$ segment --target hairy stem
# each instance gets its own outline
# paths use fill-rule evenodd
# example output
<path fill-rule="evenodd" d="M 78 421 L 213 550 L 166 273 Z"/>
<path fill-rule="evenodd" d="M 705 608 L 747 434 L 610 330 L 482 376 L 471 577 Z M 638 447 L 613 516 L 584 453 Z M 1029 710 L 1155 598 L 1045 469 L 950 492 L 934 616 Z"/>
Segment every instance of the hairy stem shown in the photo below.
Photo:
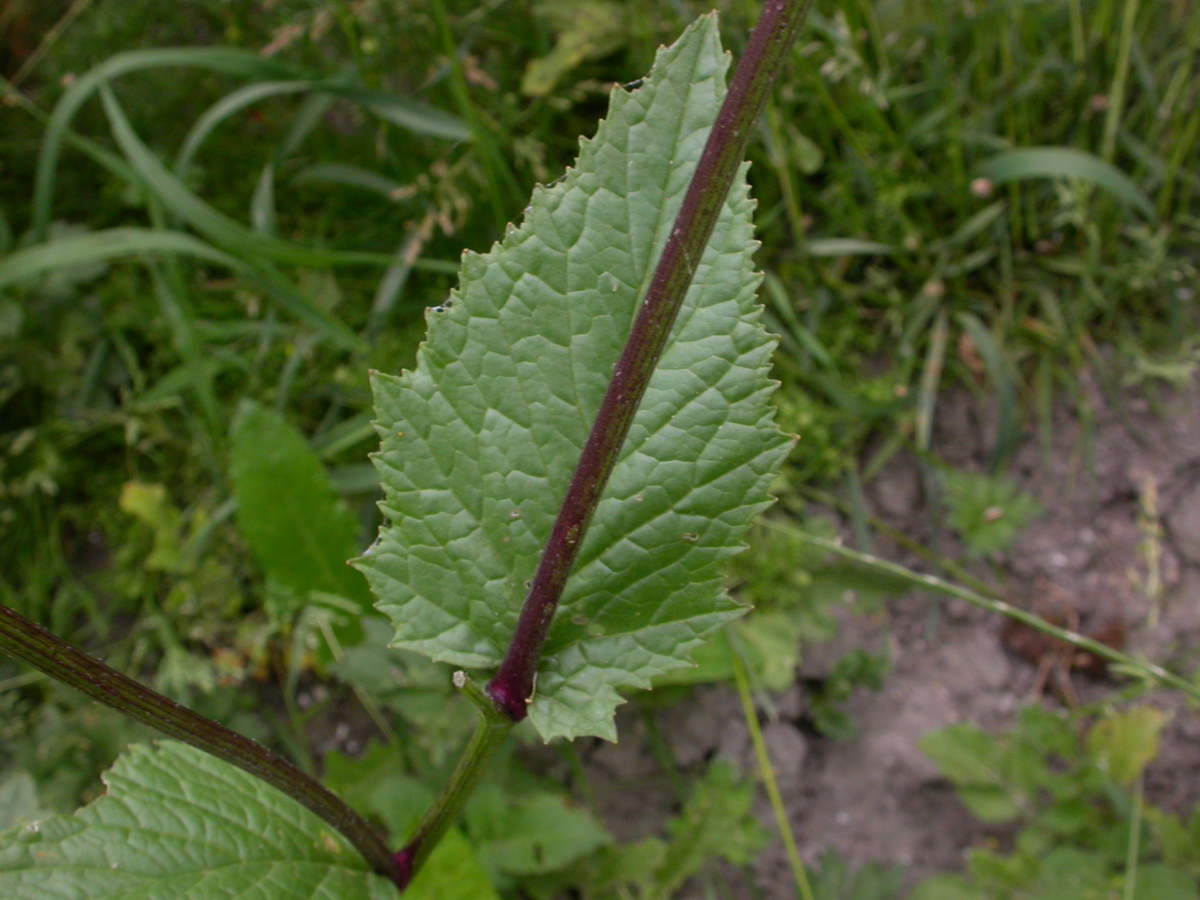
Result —
<path fill-rule="evenodd" d="M 689 286 L 748 145 L 753 126 L 765 106 L 769 91 L 813 0 L 767 0 L 705 146 L 586 443 L 519 616 L 517 626 L 499 670 L 486 689 L 490 697 L 514 722 L 524 719 L 534 691 L 536 671 L 555 611 L 588 527 Z"/>
<path fill-rule="evenodd" d="M 401 886 L 402 880 L 398 860 L 392 855 L 379 832 L 315 779 L 261 745 L 165 697 L 86 654 L 6 606 L 0 605 L 0 649 L 102 704 L 116 710 L 137 721 L 221 759 L 262 780 L 296 800 L 341 833 L 379 873 Z"/>

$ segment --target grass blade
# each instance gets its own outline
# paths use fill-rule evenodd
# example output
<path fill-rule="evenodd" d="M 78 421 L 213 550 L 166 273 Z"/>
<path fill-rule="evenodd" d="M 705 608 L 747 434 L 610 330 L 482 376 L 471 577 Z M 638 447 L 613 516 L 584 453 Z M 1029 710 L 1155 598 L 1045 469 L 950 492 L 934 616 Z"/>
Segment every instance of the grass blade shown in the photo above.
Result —
<path fill-rule="evenodd" d="M 1179 690 L 1195 700 L 1200 700 L 1200 687 L 1156 664 L 1143 661 L 1086 636 L 1054 625 L 1036 615 L 1004 601 L 992 598 L 931 575 L 915 572 L 903 566 L 866 553 L 855 551 L 836 542 L 801 531 L 796 534 L 804 542 L 834 554 L 872 572 L 899 579 L 917 589 L 962 600 L 976 607 L 1005 616 L 1028 626 L 1039 632 L 1096 655 L 1118 666 L 1126 673 Z"/>
<path fill-rule="evenodd" d="M 252 265 L 201 240 L 180 232 L 129 227 L 124 227 L 60 238 L 52 242 L 24 249 L 0 259 L 0 289 L 61 268 L 145 256 L 181 255 L 219 264 L 249 277 L 276 302 L 294 316 L 310 325 L 339 345 L 358 352 L 363 349 L 362 343 L 348 327 L 317 307 L 280 273 L 268 265 Z"/>
<path fill-rule="evenodd" d="M 1093 154 L 1070 147 L 1030 147 L 1003 151 L 988 159 L 979 167 L 978 175 L 997 184 L 1033 178 L 1070 178 L 1093 184 L 1105 190 L 1119 200 L 1137 209 L 1150 219 L 1156 218 L 1156 209 L 1144 192 L 1119 168 Z"/>
<path fill-rule="evenodd" d="M 125 258 L 143 256 L 184 255 L 232 268 L 238 268 L 242 265 L 237 259 L 192 236 L 177 232 L 130 227 L 122 227 L 59 238 L 51 242 L 20 250 L 0 260 L 0 288 L 59 269 Z"/>
<path fill-rule="evenodd" d="M 985 365 L 995 390 L 997 410 L 997 433 L 989 468 L 994 473 L 998 473 L 1017 448 L 1021 434 L 1020 410 L 1018 405 L 1016 380 L 1012 365 L 1005 355 L 1002 348 L 990 330 L 976 317 L 969 313 L 962 313 L 957 317 L 961 326 L 973 342 Z"/>
<path fill-rule="evenodd" d="M 194 316 L 186 294 L 186 290 L 177 268 L 169 265 L 153 264 L 149 266 L 158 302 L 188 377 L 188 381 L 201 406 L 210 437 L 215 441 L 220 436 L 218 406 L 212 380 L 213 371 L 206 366 L 203 348 L 195 333 Z"/>
<path fill-rule="evenodd" d="M 349 86 L 341 82 L 322 79 L 299 79 L 251 84 L 230 93 L 209 108 L 197 121 L 185 139 L 177 156 L 173 169 L 179 177 L 184 178 L 200 147 L 221 124 L 239 112 L 259 102 L 276 97 L 307 93 L 337 96 L 359 104 L 380 119 L 417 134 L 454 141 L 470 140 L 471 132 L 459 118 L 434 107 L 391 94 Z M 285 156 L 295 149 L 295 141 L 284 142 L 280 155 Z"/>
<path fill-rule="evenodd" d="M 61 140 L 78 150 L 100 166 L 113 174 L 119 179 L 127 181 L 135 181 L 134 172 L 121 157 L 95 142 L 79 135 L 65 127 L 61 133 Z M 48 126 L 52 118 L 5 79 L 0 78 L 0 92 L 6 101 L 23 109 L 42 125 Z"/>
<path fill-rule="evenodd" d="M 1104 125 L 1102 152 L 1103 160 L 1111 162 L 1115 153 L 1117 133 L 1120 126 L 1125 99 L 1139 0 L 1125 0 L 1123 11 L 1117 59 L 1112 83 L 1108 92 L 1108 107 Z"/>
<path fill-rule="evenodd" d="M 794 879 L 798 896 L 804 900 L 815 900 L 805 867 L 800 856 L 794 834 L 787 816 L 786 810 L 758 719 L 745 668 L 740 651 L 735 645 L 729 655 L 732 661 L 734 677 L 745 721 L 750 734 L 759 770 Z M 727 633 L 732 637 L 732 629 L 727 629 Z"/>
<path fill-rule="evenodd" d="M 279 78 L 294 74 L 286 66 L 251 52 L 224 48 L 205 47 L 140 50 L 115 55 L 81 76 L 61 97 L 50 118 L 39 153 L 32 206 L 32 233 L 35 240 L 44 240 L 50 219 L 55 172 L 60 151 L 70 123 L 86 99 L 108 81 L 127 73 L 145 69 L 168 67 L 200 67 L 227 74 L 258 78 Z"/>
<path fill-rule="evenodd" d="M 337 87 L 332 92 L 339 96 L 357 103 L 379 118 L 413 133 L 456 142 L 470 141 L 473 133 L 462 119 L 435 107 L 388 93 L 359 88 Z"/>
<path fill-rule="evenodd" d="M 393 261 L 389 254 L 336 251 L 308 248 L 253 231 L 213 208 L 189 189 L 154 156 L 135 133 L 112 93 L 106 86 L 100 89 L 115 139 L 145 185 L 170 211 L 214 243 L 250 260 L 257 259 L 317 268 L 333 265 L 365 264 L 386 265 Z"/>
<path fill-rule="evenodd" d="M 358 336 L 342 322 L 313 303 L 310 298 L 276 268 L 267 262 L 249 268 L 249 276 L 271 299 L 297 319 L 305 322 L 338 345 L 357 353 L 364 352 L 365 346 Z"/>
<path fill-rule="evenodd" d="M 895 253 L 895 249 L 890 245 L 872 241 L 849 238 L 820 238 L 807 241 L 802 248 L 802 252 L 806 255 L 814 257 L 832 257 L 862 255 L 889 255 Z"/>
<path fill-rule="evenodd" d="M 291 184 L 316 183 L 327 183 L 359 188 L 373 192 L 389 200 L 395 200 L 398 194 L 405 190 L 405 185 L 376 172 L 354 165 L 331 163 L 325 163 L 308 166 L 296 173 L 291 180 Z"/>
<path fill-rule="evenodd" d="M 275 167 L 273 163 L 267 163 L 260 175 L 252 199 L 250 214 L 251 224 L 254 232 L 276 238 L 278 234 L 275 200 Z"/>
<path fill-rule="evenodd" d="M 249 85 L 232 92 L 215 103 L 198 118 L 185 138 L 176 157 L 173 170 L 180 179 L 185 178 L 200 147 L 216 129 L 221 124 L 237 113 L 265 99 L 312 91 L 318 83 L 311 80 L 266 81 Z"/>

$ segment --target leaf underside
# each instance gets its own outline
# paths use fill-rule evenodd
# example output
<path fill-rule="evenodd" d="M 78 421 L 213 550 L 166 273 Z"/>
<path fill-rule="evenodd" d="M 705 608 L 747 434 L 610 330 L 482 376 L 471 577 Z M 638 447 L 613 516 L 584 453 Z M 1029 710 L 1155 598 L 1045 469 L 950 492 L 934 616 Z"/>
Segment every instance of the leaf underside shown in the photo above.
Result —
<path fill-rule="evenodd" d="M 725 92 L 728 56 L 721 51 L 715 17 L 701 17 L 673 46 L 660 50 L 655 67 L 638 90 L 613 90 L 609 114 L 593 139 L 582 141 L 578 164 L 551 188 L 537 187 L 522 223 L 486 254 L 464 254 L 460 285 L 443 307 L 428 311 L 429 333 L 411 373 L 374 376 L 385 528 L 359 563 L 397 632 L 393 644 L 465 668 L 493 669 L 503 656 L 532 576 L 629 330 Z M 733 186 L 580 552 L 545 648 L 529 716 L 544 739 L 595 735 L 615 740 L 614 712 L 622 687 L 647 688 L 654 676 L 685 665 L 706 634 L 743 611 L 722 589 L 720 562 L 740 549 L 740 539 L 751 518 L 769 503 L 768 484 L 790 441 L 773 425 L 768 368 L 774 342 L 758 322 L 752 207 L 743 166 Z"/>
<path fill-rule="evenodd" d="M 249 775 L 186 745 L 167 742 L 129 747 L 106 777 L 108 795 L 70 816 L 57 816 L 0 835 L 0 896 L 6 900 L 246 900 L 398 900 L 400 894 L 389 881 L 369 871 L 364 860 L 340 835 L 290 798 Z"/>

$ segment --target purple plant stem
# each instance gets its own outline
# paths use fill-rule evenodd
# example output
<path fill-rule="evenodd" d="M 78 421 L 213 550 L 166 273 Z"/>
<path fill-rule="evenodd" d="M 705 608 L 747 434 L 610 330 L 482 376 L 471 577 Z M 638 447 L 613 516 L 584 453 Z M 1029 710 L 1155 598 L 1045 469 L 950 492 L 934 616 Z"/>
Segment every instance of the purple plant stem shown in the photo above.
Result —
<path fill-rule="evenodd" d="M 0 605 L 0 649 L 101 703 L 159 731 L 221 759 L 270 784 L 310 810 L 343 835 L 359 851 L 375 871 L 402 887 L 408 878 L 378 831 L 315 779 L 261 745 L 165 697 L 86 654 L 6 606 Z"/>
<path fill-rule="evenodd" d="M 588 527 L 689 286 L 748 145 L 753 126 L 764 107 L 772 85 L 813 0 L 767 0 L 705 146 L 646 295 L 637 314 L 541 558 L 504 659 L 486 691 L 498 708 L 515 722 L 526 717 L 543 648 L 563 590 Z"/>

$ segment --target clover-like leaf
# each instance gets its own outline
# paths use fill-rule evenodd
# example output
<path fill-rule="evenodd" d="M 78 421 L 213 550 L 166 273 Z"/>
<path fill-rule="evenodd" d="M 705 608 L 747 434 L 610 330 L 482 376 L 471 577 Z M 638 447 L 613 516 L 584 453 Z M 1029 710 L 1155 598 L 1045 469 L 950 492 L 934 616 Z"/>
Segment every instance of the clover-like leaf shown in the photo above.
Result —
<path fill-rule="evenodd" d="M 388 880 L 371 872 L 363 858 L 340 835 L 298 803 L 250 775 L 186 745 L 168 742 L 130 747 L 105 777 L 108 794 L 71 816 L 56 816 L 0 834 L 0 896 L 7 900 L 324 900 L 397 900 L 399 893 Z"/>
<path fill-rule="evenodd" d="M 725 93 L 728 58 L 720 49 L 715 17 L 707 16 L 659 55 L 654 69 L 637 90 L 613 89 L 608 117 L 561 182 L 535 191 L 522 223 L 485 255 L 465 254 L 460 285 L 443 307 L 428 311 L 429 333 L 412 372 L 374 377 L 385 527 L 360 564 L 396 629 L 394 645 L 466 668 L 497 667 L 600 403 Z M 769 503 L 768 484 L 789 443 L 772 421 L 768 367 L 774 343 L 758 321 L 752 209 L 743 167 L 727 200 L 582 546 L 545 647 L 529 715 L 544 739 L 592 734 L 615 739 L 613 714 L 621 687 L 648 687 L 653 676 L 684 666 L 707 633 L 742 612 L 721 588 L 720 562 L 738 550 L 747 523 Z"/>

